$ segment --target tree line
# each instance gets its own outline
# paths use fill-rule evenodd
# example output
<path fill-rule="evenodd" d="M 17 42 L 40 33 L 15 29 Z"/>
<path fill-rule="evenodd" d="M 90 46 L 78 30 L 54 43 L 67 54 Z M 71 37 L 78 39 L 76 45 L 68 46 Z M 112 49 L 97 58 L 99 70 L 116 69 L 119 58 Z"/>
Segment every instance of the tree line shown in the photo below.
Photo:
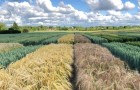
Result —
<path fill-rule="evenodd" d="M 65 27 L 67 26 L 42 26 L 44 25 L 36 26 L 19 26 L 15 21 L 11 27 L 6 26 L 6 24 L 2 23 L 0 23 L 0 33 L 7 33 L 5 34 L 10 33 L 24 33 L 38 31 L 88 31 L 103 30 L 121 30 L 119 29 L 123 30 L 127 29 L 140 28 L 140 26 L 95 26 L 89 27 L 75 26 Z"/>

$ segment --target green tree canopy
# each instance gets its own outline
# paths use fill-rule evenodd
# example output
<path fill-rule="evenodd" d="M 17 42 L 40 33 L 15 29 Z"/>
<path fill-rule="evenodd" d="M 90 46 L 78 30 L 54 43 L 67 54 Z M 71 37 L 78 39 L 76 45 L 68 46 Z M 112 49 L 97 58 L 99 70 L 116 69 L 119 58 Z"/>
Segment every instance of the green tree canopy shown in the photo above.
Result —
<path fill-rule="evenodd" d="M 12 27 L 10 28 L 13 28 L 15 30 L 19 30 L 19 27 L 17 23 L 15 22 L 14 22 Z"/>
<path fill-rule="evenodd" d="M 6 25 L 4 23 L 0 23 L 0 30 L 2 30 L 6 28 Z"/>

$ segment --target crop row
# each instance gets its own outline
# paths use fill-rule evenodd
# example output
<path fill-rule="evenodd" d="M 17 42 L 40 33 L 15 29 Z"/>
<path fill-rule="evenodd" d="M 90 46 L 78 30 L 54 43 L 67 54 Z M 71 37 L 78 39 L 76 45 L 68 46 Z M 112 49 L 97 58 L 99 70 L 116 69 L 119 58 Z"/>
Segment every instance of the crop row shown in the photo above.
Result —
<path fill-rule="evenodd" d="M 65 35 L 58 39 L 58 43 L 65 43 L 69 44 L 82 43 L 91 43 L 90 39 L 89 39 L 86 37 L 80 34 L 69 34 Z"/>
<path fill-rule="evenodd" d="M 25 48 L 20 51 L 19 52 L 17 48 L 16 51 L 8 55 L 9 54 L 5 54 L 5 59 L 0 59 L 5 61 L 11 59 L 9 58 L 14 58 L 12 62 L 16 62 L 15 63 L 11 63 L 6 69 L 1 69 L 0 72 L 0 89 L 3 90 L 57 90 L 73 90 L 71 89 L 78 90 L 114 90 L 112 89 L 119 90 L 123 90 L 127 89 L 132 90 L 139 90 L 140 80 L 140 76 L 134 72 L 130 71 L 132 70 L 127 71 L 124 67 L 124 62 L 119 59 L 114 57 L 107 49 L 95 44 L 87 43 L 78 43 L 74 45 L 74 53 L 73 50 L 73 46 L 69 44 L 52 44 L 38 48 L 41 46 L 27 46 L 29 47 L 25 50 L 30 50 L 32 48 L 36 48 L 37 50 L 27 55 L 23 58 L 18 58 L 21 54 L 21 57 L 23 53 L 20 52 L 26 49 Z M 73 63 L 75 68 L 70 67 Z M 135 47 L 134 50 L 138 50 Z M 8 56 L 7 58 L 6 55 Z M 74 86 L 72 85 L 75 84 Z"/>
<path fill-rule="evenodd" d="M 54 41 L 55 40 L 50 38 L 54 38 L 58 39 L 57 36 L 59 35 L 63 35 L 63 33 L 61 33 L 55 34 L 54 33 L 46 35 L 33 38 L 29 38 L 19 42 L 25 45 L 37 45 L 44 44 L 44 42 L 48 44 L 49 43 L 53 43 Z M 50 39 L 51 39 L 51 40 L 50 41 Z"/>
<path fill-rule="evenodd" d="M 0 53 L 5 52 L 18 48 L 23 47 L 23 45 L 16 43 L 0 43 Z"/>
<path fill-rule="evenodd" d="M 58 33 L 46 33 L 42 34 L 44 33 L 39 33 L 38 35 L 35 33 L 27 33 L 29 34 L 25 34 L 25 36 L 22 34 L 20 34 L 20 37 L 18 33 L 17 36 L 15 35 L 5 35 L 8 37 L 2 36 L 0 36 L 1 37 L 0 40 L 1 44 L 3 42 L 9 43 L 10 42 L 14 42 L 23 44 L 24 46 L 35 45 L 42 45 L 52 43 L 67 43 L 71 44 L 76 43 L 81 43 L 79 42 L 83 43 L 87 42 L 91 42 L 88 38 L 83 36 L 79 34 L 74 34 Z"/>
<path fill-rule="evenodd" d="M 138 46 L 140 47 L 140 41 L 135 41 L 133 42 L 126 42 L 126 43 L 131 45 Z"/>
<path fill-rule="evenodd" d="M 20 44 L 16 44 L 6 43 L 5 44 L 1 44 L 1 45 L 5 45 L 7 48 L 6 49 L 4 48 L 2 49 L 6 51 L 8 47 L 7 46 L 14 46 L 18 49 L 14 49 L 8 52 L 6 52 L 0 53 L 0 64 L 1 68 L 3 67 L 7 67 L 10 63 L 14 62 L 25 56 L 27 56 L 25 55 L 32 52 L 41 46 L 28 46 L 24 47 Z M 58 35 L 50 38 L 42 42 L 42 44 L 46 45 L 44 44 L 55 43 L 74 43 L 74 34 L 70 34 L 63 36 L 59 34 Z M 87 38 L 81 35 L 76 35 L 77 41 L 78 42 L 82 41 L 80 42 L 82 42 L 83 39 L 84 41 L 85 42 L 89 42 L 91 41 Z M 18 46 L 16 45 L 20 45 L 23 47 L 17 48 Z"/>
<path fill-rule="evenodd" d="M 57 33 L 50 32 L 46 32 L 44 33 L 35 33 L 19 34 L 10 34 L 0 35 L 0 43 L 20 43 L 26 46 L 29 45 L 39 45 L 45 43 L 56 42 L 56 39 L 60 38 L 58 37 L 59 38 L 55 38 L 60 35 L 61 36 L 65 35 L 66 34 L 68 33 L 57 32 Z M 90 39 L 91 41 L 92 39 L 92 42 L 100 44 L 102 43 L 111 42 L 120 42 L 135 41 L 140 40 L 138 39 L 140 35 L 138 35 L 135 37 L 132 32 L 132 35 L 131 33 L 127 33 L 126 35 L 122 33 L 122 34 L 97 34 L 98 35 L 91 33 L 85 33 L 84 35 Z M 60 42 L 64 42 L 68 43 L 69 41 L 68 42 L 65 40 L 63 41 L 63 39 L 68 39 L 68 40 L 71 39 L 71 42 L 70 43 L 73 43 L 74 41 L 76 42 L 77 37 L 76 35 L 78 34 L 74 35 L 70 38 L 66 37 L 68 38 L 65 37 L 61 40 L 58 40 L 58 42 L 61 41 Z"/>
<path fill-rule="evenodd" d="M 138 41 L 140 41 L 140 32 L 120 32 L 122 33 L 118 33 L 118 35 L 131 37 L 136 38 L 137 38 Z"/>
<path fill-rule="evenodd" d="M 130 45 L 123 43 L 104 43 L 103 46 L 107 47 L 113 54 L 119 57 L 123 60 L 129 65 L 131 69 L 135 69 L 139 71 L 140 71 L 140 48 L 136 46 Z"/>
<path fill-rule="evenodd" d="M 75 60 L 74 65 L 76 69 L 76 76 L 75 80 L 76 84 L 76 89 L 74 90 L 139 90 L 140 81 L 140 77 L 138 74 L 131 71 L 127 71 L 124 67 L 123 61 L 119 60 L 119 59 L 114 57 L 107 49 L 97 45 L 91 44 L 87 43 L 89 44 L 75 44 L 74 47 Z"/>
<path fill-rule="evenodd" d="M 37 45 L 42 44 L 42 42 L 52 37 L 59 35 L 63 35 L 65 33 L 29 33 L 27 34 L 12 34 L 0 35 L 0 43 L 10 43 L 8 42 L 15 43 L 20 43 L 26 46 L 29 45 Z"/>
<path fill-rule="evenodd" d="M 133 41 L 137 41 L 137 38 L 136 37 L 132 37 L 119 35 L 97 35 L 100 37 L 104 38 L 108 40 L 108 42 L 122 42 Z"/>
<path fill-rule="evenodd" d="M 0 72 L 0 89 L 7 90 L 16 90 L 14 89 L 23 90 L 71 90 L 72 88 L 72 86 L 70 82 L 69 81 L 69 77 L 71 77 L 71 75 L 72 69 L 70 65 L 73 63 L 73 52 L 72 45 L 62 44 L 54 45 L 56 44 L 52 44 L 47 46 L 42 47 L 36 51 L 28 55 L 24 58 L 12 64 L 5 70 L 1 69 Z"/>
<path fill-rule="evenodd" d="M 58 39 L 58 43 L 62 43 L 73 44 L 74 42 L 74 34 L 67 34 L 69 35 L 65 35 Z"/>
<path fill-rule="evenodd" d="M 10 63 L 16 62 L 18 60 L 26 56 L 27 54 L 32 52 L 39 48 L 41 46 L 26 46 L 28 47 L 23 47 L 12 50 L 8 52 L 2 53 L 0 53 L 0 67 L 3 68 L 7 67 Z"/>
<path fill-rule="evenodd" d="M 93 43 L 100 44 L 108 42 L 107 39 L 102 38 L 97 36 L 92 35 L 88 33 L 87 33 L 83 35 L 90 39 Z"/>
<path fill-rule="evenodd" d="M 85 33 L 84 35 L 90 39 L 91 39 L 93 43 L 102 44 L 102 43 L 113 42 L 124 42 L 133 41 L 137 41 L 140 40 L 136 37 L 130 36 L 121 35 L 113 34 L 106 34 L 102 35 L 104 34 L 99 34 L 95 35 L 91 33 Z"/>
<path fill-rule="evenodd" d="M 88 38 L 84 36 L 79 34 L 75 34 L 74 37 L 74 43 L 91 43 L 91 42 Z"/>
<path fill-rule="evenodd" d="M 43 41 L 42 43 L 43 45 L 51 43 L 58 43 L 58 39 L 62 37 L 64 34 L 60 34 L 56 35 Z"/>
<path fill-rule="evenodd" d="M 122 43 L 116 43 L 118 42 L 114 43 L 116 42 L 112 43 L 114 42 L 110 43 L 107 43 L 108 40 L 105 39 L 100 37 L 95 36 L 91 34 L 83 34 L 86 36 L 90 39 L 91 39 L 93 43 L 101 44 L 102 45 L 108 48 L 115 56 L 119 57 L 126 62 L 126 66 L 128 63 L 128 66 L 132 69 L 138 70 L 140 73 L 140 48 L 136 46 L 140 46 L 140 43 L 138 41 L 136 42 L 137 41 L 133 42 L 135 41 L 131 42 L 125 42 L 128 44 Z M 109 36 L 105 36 L 107 37 L 113 40 L 113 38 Z M 114 35 L 114 37 L 116 36 L 118 35 Z M 128 41 L 130 39 L 129 37 Z M 124 36 L 120 37 L 121 38 Z M 117 42 L 117 39 L 116 40 Z"/>

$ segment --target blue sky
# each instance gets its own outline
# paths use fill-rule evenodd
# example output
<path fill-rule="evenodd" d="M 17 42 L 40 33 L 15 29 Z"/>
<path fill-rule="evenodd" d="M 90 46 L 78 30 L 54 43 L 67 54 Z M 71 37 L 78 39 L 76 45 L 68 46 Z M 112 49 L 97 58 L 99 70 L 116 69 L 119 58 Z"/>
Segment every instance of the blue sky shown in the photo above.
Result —
<path fill-rule="evenodd" d="M 86 11 L 86 12 L 90 11 L 90 9 L 88 5 L 87 5 L 85 0 L 51 0 L 53 5 L 55 6 L 59 6 L 57 5 L 62 1 L 66 4 L 70 4 L 74 7 L 79 10 Z M 127 2 L 128 1 L 129 1 L 135 4 L 136 5 L 135 9 L 134 9 L 128 12 L 133 12 L 131 13 L 137 12 L 138 8 L 137 9 L 138 4 L 138 0 L 122 0 L 123 3 Z M 22 2 L 27 1 L 28 2 L 31 0 L 0 0 L 1 4 L 2 3 L 5 1 L 15 1 Z M 37 0 L 32 0 L 34 2 Z"/>
<path fill-rule="evenodd" d="M 0 16 L 0 21 L 9 25 L 10 25 L 15 21 L 21 25 L 53 25 L 70 26 L 75 25 L 90 26 L 109 25 L 114 25 L 112 26 L 121 25 L 139 25 L 140 21 L 140 15 L 139 4 L 140 0 L 0 0 L 0 11 L 1 9 Z"/>
<path fill-rule="evenodd" d="M 86 4 L 85 0 L 52 0 L 53 5 L 57 6 L 59 3 L 60 2 L 62 1 L 67 4 L 70 4 L 76 8 L 76 9 L 86 11 L 86 12 L 90 11 L 90 7 Z M 129 1 L 135 4 L 136 6 L 134 9 L 129 11 L 131 13 L 136 13 L 138 10 L 137 5 L 138 7 L 138 1 L 136 0 L 122 0 L 123 3 L 127 2 L 128 1 Z M 124 12 L 125 12 L 125 11 L 124 10 Z"/>
<path fill-rule="evenodd" d="M 67 4 L 70 4 L 74 7 L 79 10 L 88 11 L 90 10 L 87 4 L 86 5 L 84 0 L 52 0 L 52 2 L 55 6 L 59 5 L 57 4 L 62 1 Z"/>

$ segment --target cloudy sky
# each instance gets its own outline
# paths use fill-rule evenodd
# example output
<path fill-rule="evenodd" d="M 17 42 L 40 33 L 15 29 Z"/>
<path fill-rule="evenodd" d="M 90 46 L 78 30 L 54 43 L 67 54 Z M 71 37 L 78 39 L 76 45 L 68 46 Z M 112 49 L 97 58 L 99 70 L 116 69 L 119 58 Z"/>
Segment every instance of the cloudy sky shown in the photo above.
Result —
<path fill-rule="evenodd" d="M 96 26 L 103 25 L 103 26 L 107 25 L 112 26 L 125 25 L 140 25 L 140 0 L 0 0 L 0 22 L 6 23 L 7 25 L 11 25 L 14 21 L 21 25 L 47 25 L 66 26 L 72 26 L 76 25 L 89 26 Z"/>

